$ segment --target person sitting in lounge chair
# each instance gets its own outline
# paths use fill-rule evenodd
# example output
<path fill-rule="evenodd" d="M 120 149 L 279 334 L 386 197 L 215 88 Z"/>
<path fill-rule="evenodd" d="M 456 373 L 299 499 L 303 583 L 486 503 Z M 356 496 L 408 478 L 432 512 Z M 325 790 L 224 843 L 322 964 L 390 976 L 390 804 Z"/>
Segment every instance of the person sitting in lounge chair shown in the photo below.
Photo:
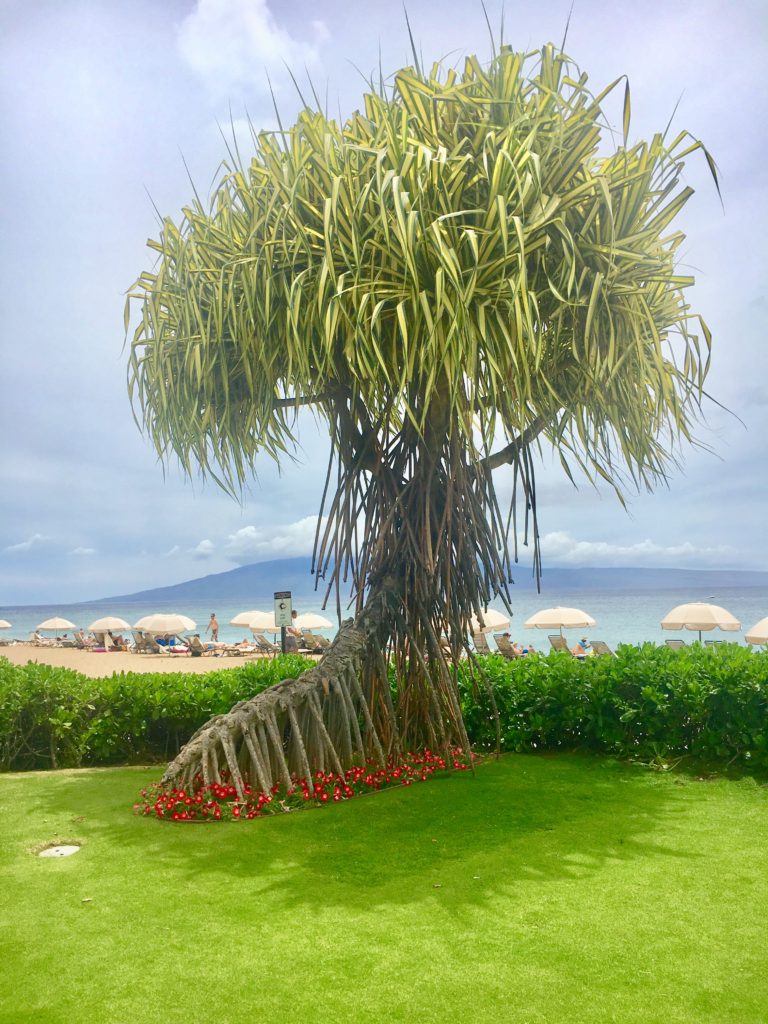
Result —
<path fill-rule="evenodd" d="M 515 657 L 520 657 L 525 653 L 523 647 L 517 642 L 512 640 L 510 632 L 505 632 L 503 635 L 509 642 L 512 651 Z"/>
<path fill-rule="evenodd" d="M 109 631 L 109 637 L 112 643 L 112 649 L 116 651 L 127 651 L 127 644 L 121 633 L 116 635 Z"/>
<path fill-rule="evenodd" d="M 571 653 L 576 657 L 580 659 L 594 656 L 595 652 L 588 638 L 583 638 L 571 649 Z"/>

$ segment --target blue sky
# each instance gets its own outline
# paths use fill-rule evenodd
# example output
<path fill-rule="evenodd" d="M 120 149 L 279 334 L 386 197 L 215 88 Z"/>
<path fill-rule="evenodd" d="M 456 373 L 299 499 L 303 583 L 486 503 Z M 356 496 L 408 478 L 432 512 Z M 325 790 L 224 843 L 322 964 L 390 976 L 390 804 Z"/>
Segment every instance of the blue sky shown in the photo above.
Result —
<path fill-rule="evenodd" d="M 217 125 L 249 116 L 258 127 L 275 123 L 265 79 L 269 72 L 287 118 L 298 108 L 283 65 L 308 69 L 345 114 L 359 105 L 365 74 L 379 64 L 391 70 L 409 62 L 407 31 L 398 4 L 247 0 L 136 0 L 106 4 L 92 0 L 5 0 L 0 9 L 0 136 L 3 140 L 0 320 L 0 605 L 86 599 L 174 582 L 241 564 L 310 551 L 328 443 L 310 416 L 304 420 L 298 461 L 278 469 L 266 457 L 241 505 L 202 482 L 185 480 L 174 465 L 163 470 L 133 421 L 126 390 L 122 319 L 124 292 L 152 259 L 144 244 L 157 227 L 149 195 L 163 213 L 175 216 L 192 193 L 182 154 L 198 187 L 206 190 L 225 151 Z M 712 405 L 698 435 L 716 454 L 687 449 L 668 489 L 632 497 L 628 515 L 609 493 L 571 486 L 545 457 L 540 477 L 539 509 L 545 564 L 768 568 L 765 541 L 766 439 L 768 432 L 768 357 L 762 335 L 768 307 L 766 291 L 766 5 L 759 0 L 739 3 L 576 0 L 566 47 L 597 90 L 625 72 L 632 86 L 632 137 L 663 129 L 679 98 L 676 123 L 704 141 L 720 166 L 724 213 L 702 159 L 692 159 L 685 176 L 696 192 L 679 222 L 688 235 L 684 259 L 698 277 L 692 301 L 711 326 L 715 346 L 709 390 L 742 421 Z M 489 51 L 480 3 L 410 0 L 407 8 L 425 59 Z M 548 0 L 535 4 L 507 4 L 506 36 L 519 49 L 561 39 L 571 0 Z M 490 18 L 498 23 L 500 5 L 489 2 Z"/>

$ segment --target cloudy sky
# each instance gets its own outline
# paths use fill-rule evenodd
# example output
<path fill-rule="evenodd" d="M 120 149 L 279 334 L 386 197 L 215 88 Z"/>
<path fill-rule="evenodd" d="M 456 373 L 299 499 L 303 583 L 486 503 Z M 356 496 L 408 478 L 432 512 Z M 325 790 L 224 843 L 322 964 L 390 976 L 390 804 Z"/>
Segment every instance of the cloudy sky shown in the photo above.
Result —
<path fill-rule="evenodd" d="M 258 128 L 274 124 L 265 76 L 270 73 L 286 118 L 298 108 L 284 69 L 305 67 L 345 114 L 359 105 L 363 73 L 377 68 L 379 46 L 386 70 L 408 63 L 408 37 L 398 3 L 380 0 L 268 0 L 4 0 L 0 8 L 0 120 L 3 226 L 0 235 L 0 605 L 88 599 L 187 579 L 254 561 L 310 551 L 327 445 L 311 419 L 306 420 L 298 463 L 278 470 L 266 457 L 242 505 L 170 467 L 164 471 L 133 422 L 126 391 L 122 319 L 124 292 L 153 259 L 144 244 L 157 228 L 152 205 L 175 217 L 192 192 L 184 159 L 198 188 L 206 190 L 225 151 L 217 125 L 249 115 Z M 768 306 L 766 290 L 766 2 L 575 0 L 567 48 L 598 89 L 626 72 L 632 88 L 633 136 L 662 130 L 679 98 L 676 123 L 705 141 L 721 169 L 724 212 L 701 158 L 688 165 L 687 180 L 697 190 L 679 223 L 689 236 L 684 256 L 697 275 L 694 305 L 707 319 L 715 339 L 710 391 L 742 421 L 712 406 L 699 437 L 717 453 L 689 450 L 666 491 L 633 497 L 628 515 L 610 494 L 572 486 L 545 464 L 540 479 L 540 520 L 546 564 L 768 568 L 765 540 L 766 436 L 768 429 L 768 347 L 762 339 Z M 408 0 L 414 33 L 427 59 L 489 51 L 481 5 L 470 0 Z M 542 0 L 534 4 L 507 3 L 506 36 L 519 49 L 561 39 L 571 0 Z M 488 0 L 491 18 L 497 22 L 501 5 Z"/>

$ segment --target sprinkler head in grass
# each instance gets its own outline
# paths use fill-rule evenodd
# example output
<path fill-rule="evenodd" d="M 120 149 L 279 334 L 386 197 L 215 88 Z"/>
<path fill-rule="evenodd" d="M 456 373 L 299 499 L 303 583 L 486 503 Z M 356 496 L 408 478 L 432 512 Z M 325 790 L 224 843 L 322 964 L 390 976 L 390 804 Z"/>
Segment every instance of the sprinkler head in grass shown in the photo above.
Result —
<path fill-rule="evenodd" d="M 80 851 L 81 847 L 75 844 L 63 844 L 61 845 L 51 845 L 47 846 L 38 852 L 38 857 L 51 858 L 57 858 L 70 856 Z"/>

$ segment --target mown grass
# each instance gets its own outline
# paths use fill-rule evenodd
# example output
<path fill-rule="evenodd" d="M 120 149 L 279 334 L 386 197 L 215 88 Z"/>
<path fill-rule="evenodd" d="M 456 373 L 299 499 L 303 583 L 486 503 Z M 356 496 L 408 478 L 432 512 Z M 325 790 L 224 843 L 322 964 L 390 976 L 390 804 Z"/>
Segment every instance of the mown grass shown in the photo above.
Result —
<path fill-rule="evenodd" d="M 768 790 L 749 778 L 699 781 L 694 776 L 657 773 L 600 756 L 512 755 L 479 766 L 476 777 L 459 774 L 335 807 L 245 824 L 171 825 L 129 815 L 138 788 L 157 777 L 157 769 L 94 769 L 0 776 L 0 885 L 0 1020 L 5 1024 L 239 1024 L 244 1021 L 295 1022 L 505 1021 L 528 1024 L 708 1024 L 764 1024 L 768 997 L 765 939 L 768 923 Z M 66 860 L 39 860 L 29 849 L 53 838 L 82 840 L 82 852 Z"/>

